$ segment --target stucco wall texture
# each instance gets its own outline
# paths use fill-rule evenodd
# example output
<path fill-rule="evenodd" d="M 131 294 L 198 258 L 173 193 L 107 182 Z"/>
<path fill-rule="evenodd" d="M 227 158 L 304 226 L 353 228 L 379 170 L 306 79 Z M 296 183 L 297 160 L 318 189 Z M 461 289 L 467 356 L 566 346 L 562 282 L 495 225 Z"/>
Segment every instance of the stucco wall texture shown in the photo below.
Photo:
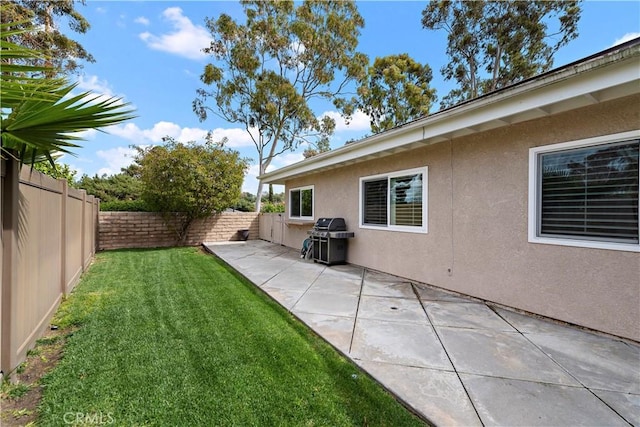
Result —
<path fill-rule="evenodd" d="M 640 122 L 640 96 L 635 95 L 616 100 L 468 136 L 307 176 L 286 182 L 286 189 L 314 184 L 315 198 L 315 217 L 344 217 L 350 230 L 355 232 L 355 238 L 349 240 L 348 262 L 360 265 L 541 315 L 634 340 L 640 342 L 640 253 L 528 243 L 528 164 L 529 148 L 638 129 Z M 359 178 L 428 165 L 428 233 L 424 234 L 364 229 L 358 227 Z M 299 249 L 310 226 L 287 225 L 284 244 Z"/>

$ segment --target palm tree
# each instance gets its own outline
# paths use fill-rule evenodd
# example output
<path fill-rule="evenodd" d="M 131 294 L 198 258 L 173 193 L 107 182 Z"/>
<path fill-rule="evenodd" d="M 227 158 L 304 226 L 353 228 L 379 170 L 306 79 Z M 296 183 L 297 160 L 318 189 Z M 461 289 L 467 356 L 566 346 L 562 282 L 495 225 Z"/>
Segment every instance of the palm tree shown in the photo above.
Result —
<path fill-rule="evenodd" d="M 57 153 L 71 153 L 70 149 L 79 146 L 75 143 L 83 139 L 78 133 L 92 129 L 99 130 L 104 127 L 117 124 L 135 117 L 128 103 L 123 103 L 121 99 L 112 97 L 106 99 L 90 92 L 85 92 L 75 95 L 71 93 L 78 85 L 70 83 L 66 78 L 47 77 L 52 68 L 29 65 L 30 60 L 43 59 L 43 55 L 37 51 L 9 42 L 9 37 L 17 35 L 28 30 L 12 30 L 18 25 L 26 22 L 0 24 L 0 128 L 1 142 L 0 155 L 4 158 L 9 157 L 23 164 L 31 164 L 47 160 L 53 164 L 53 156 Z"/>

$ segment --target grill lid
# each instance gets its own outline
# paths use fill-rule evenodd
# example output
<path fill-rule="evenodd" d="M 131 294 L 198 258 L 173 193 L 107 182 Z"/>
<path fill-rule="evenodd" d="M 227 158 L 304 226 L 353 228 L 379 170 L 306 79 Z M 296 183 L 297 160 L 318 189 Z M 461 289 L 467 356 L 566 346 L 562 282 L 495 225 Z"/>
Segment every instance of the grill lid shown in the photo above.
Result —
<path fill-rule="evenodd" d="M 344 218 L 319 218 L 314 226 L 314 230 L 331 231 L 346 231 L 346 224 Z"/>

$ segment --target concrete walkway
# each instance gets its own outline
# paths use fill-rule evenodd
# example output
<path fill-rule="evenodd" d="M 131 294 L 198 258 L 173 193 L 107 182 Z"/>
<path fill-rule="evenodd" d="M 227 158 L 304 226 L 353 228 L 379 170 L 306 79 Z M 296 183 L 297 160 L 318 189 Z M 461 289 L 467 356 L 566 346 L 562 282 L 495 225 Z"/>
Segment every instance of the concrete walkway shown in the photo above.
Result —
<path fill-rule="evenodd" d="M 423 416 L 438 426 L 458 425 L 469 426 L 495 425 L 510 426 L 640 426 L 640 345 L 587 332 L 571 327 L 505 310 L 468 298 L 353 265 L 326 266 L 301 259 L 296 251 L 263 241 L 249 241 L 235 244 L 205 244 L 207 248 L 272 297 Z"/>

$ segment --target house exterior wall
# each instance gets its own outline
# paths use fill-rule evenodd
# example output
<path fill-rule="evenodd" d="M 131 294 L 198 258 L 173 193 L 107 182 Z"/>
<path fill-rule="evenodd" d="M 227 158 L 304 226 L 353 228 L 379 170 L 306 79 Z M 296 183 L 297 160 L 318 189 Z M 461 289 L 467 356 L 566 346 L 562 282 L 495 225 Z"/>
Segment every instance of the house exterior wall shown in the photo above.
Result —
<path fill-rule="evenodd" d="M 349 241 L 348 254 L 349 262 L 589 328 L 640 341 L 640 254 L 631 252 L 528 243 L 528 162 L 529 148 L 638 129 L 640 122 L 640 96 L 635 95 L 612 101 L 407 151 L 287 181 L 285 190 L 314 184 L 315 217 L 344 217 L 350 230 L 355 232 L 355 238 Z M 423 234 L 358 228 L 359 177 L 428 166 L 428 234 Z M 299 249 L 311 225 L 290 225 L 286 229 L 284 244 Z"/>

